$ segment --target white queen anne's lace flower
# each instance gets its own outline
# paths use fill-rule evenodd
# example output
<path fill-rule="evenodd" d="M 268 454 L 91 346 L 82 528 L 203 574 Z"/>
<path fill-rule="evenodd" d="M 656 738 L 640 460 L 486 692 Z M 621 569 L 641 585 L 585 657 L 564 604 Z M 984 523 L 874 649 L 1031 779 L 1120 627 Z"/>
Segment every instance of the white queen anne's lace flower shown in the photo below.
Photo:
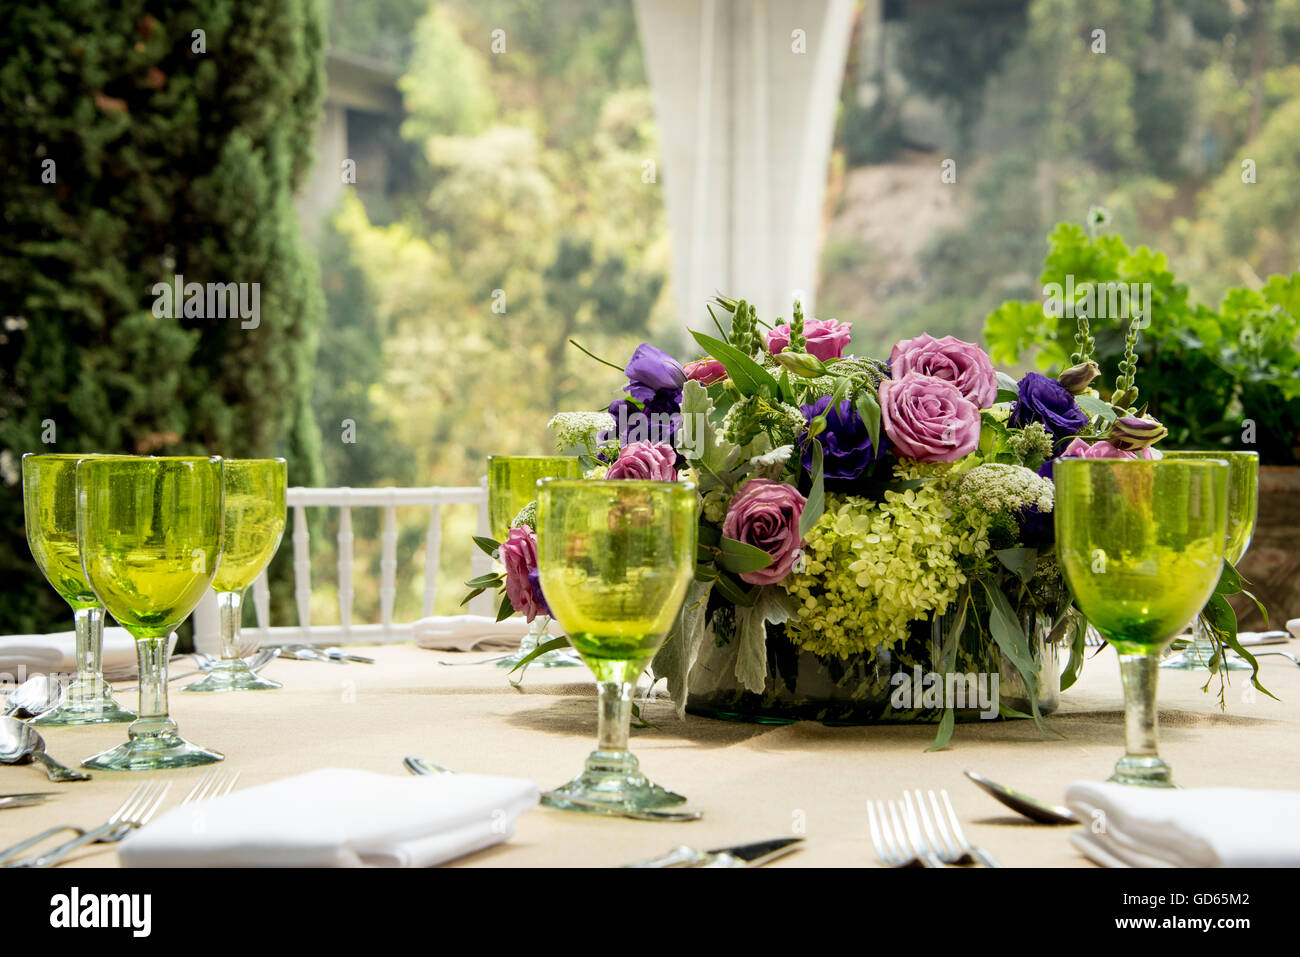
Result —
<path fill-rule="evenodd" d="M 576 411 L 557 413 L 547 424 L 554 434 L 557 449 L 562 451 L 578 446 L 595 446 L 598 433 L 614 430 L 616 424 L 612 415 L 603 411 Z"/>

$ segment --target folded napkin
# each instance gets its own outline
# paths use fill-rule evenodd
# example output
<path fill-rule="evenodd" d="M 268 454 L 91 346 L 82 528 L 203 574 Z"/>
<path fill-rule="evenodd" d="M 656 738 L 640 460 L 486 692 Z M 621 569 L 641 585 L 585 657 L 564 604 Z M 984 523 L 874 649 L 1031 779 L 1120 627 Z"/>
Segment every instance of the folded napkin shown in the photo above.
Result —
<path fill-rule="evenodd" d="M 1300 867 L 1300 792 L 1230 788 L 1178 789 L 1149 788 L 1105 782 L 1076 782 L 1067 790 L 1066 803 L 1084 822 L 1071 834 L 1071 842 L 1088 857 L 1103 866 L 1160 867 Z"/>
<path fill-rule="evenodd" d="M 0 672 L 17 677 L 21 667 L 27 675 L 51 673 L 74 674 L 77 668 L 75 656 L 75 632 L 70 631 L 39 635 L 17 635 L 0 638 Z M 135 677 L 138 672 L 136 642 L 125 629 L 120 627 L 104 628 L 102 650 L 102 660 L 105 676 L 111 681 L 120 681 Z M 178 637 L 173 633 L 170 638 L 169 653 L 175 646 Z"/>
<path fill-rule="evenodd" d="M 489 617 L 472 615 L 423 618 L 413 624 L 413 634 L 417 645 L 429 649 L 466 652 L 480 650 L 517 648 L 529 630 L 529 623 L 519 616 L 509 618 L 499 622 Z M 563 636 L 564 632 L 556 622 L 551 621 L 547 632 L 553 637 Z"/>
<path fill-rule="evenodd" d="M 537 785 L 520 779 L 462 774 L 419 777 L 399 777 L 354 770 L 322 769 L 264 785 L 234 791 L 218 799 L 175 807 L 119 845 L 119 863 L 129 867 L 344 867 L 353 866 L 424 867 L 439 864 L 507 840 L 513 835 L 517 816 L 538 802 Z"/>
<path fill-rule="evenodd" d="M 1296 638 L 1300 638 L 1300 618 L 1296 618 L 1288 621 L 1286 625 L 1287 630 Z"/>

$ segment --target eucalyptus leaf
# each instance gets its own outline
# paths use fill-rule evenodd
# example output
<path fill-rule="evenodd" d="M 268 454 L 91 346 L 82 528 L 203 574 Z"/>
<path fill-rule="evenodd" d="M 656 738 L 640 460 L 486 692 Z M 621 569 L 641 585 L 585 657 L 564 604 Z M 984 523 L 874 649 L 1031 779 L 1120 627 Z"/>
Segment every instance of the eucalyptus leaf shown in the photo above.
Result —
<path fill-rule="evenodd" d="M 743 607 L 750 607 L 754 602 L 747 589 L 728 573 L 719 573 L 714 583 L 722 597 L 732 604 Z"/>
<path fill-rule="evenodd" d="M 854 407 L 866 427 L 871 443 L 872 449 L 878 453 L 880 445 L 881 411 L 878 398 L 873 389 L 864 389 L 856 397 L 854 401 Z"/>
<path fill-rule="evenodd" d="M 747 543 L 725 537 L 721 538 L 719 552 L 716 559 L 716 564 L 723 569 L 737 574 L 759 570 L 772 565 L 772 556 L 765 551 Z"/>
<path fill-rule="evenodd" d="M 808 439 L 811 443 L 811 470 L 812 484 L 800 517 L 799 533 L 802 542 L 823 515 L 825 503 L 823 469 L 823 453 L 820 443 L 815 439 Z"/>
<path fill-rule="evenodd" d="M 995 550 L 994 554 L 1003 565 L 1023 582 L 1027 584 L 1033 577 L 1037 569 L 1038 550 L 1034 548 L 1022 547 Z"/>
<path fill-rule="evenodd" d="M 1027 636 L 1006 596 L 1001 589 L 982 582 L 989 599 L 990 611 L 990 631 L 1001 653 L 1010 660 L 1020 674 L 1032 706 L 1034 720 L 1040 729 L 1054 730 L 1043 719 L 1038 703 L 1037 684 L 1037 671 Z"/>
<path fill-rule="evenodd" d="M 475 544 L 483 551 L 491 557 L 495 559 L 499 548 L 499 543 L 489 537 L 476 535 L 472 537 Z"/>
<path fill-rule="evenodd" d="M 508 674 L 512 674 L 516 671 L 520 672 L 519 679 L 509 679 L 512 686 L 519 687 L 528 665 L 538 657 L 548 652 L 569 646 L 568 636 L 561 636 L 556 638 L 552 638 L 538 644 L 534 649 L 516 663 Z"/>

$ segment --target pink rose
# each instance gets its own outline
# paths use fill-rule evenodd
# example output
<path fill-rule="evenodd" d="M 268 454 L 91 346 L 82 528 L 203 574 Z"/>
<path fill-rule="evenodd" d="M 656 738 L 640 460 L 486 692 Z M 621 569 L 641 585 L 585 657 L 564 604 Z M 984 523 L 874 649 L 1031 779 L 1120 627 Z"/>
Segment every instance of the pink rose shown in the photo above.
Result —
<path fill-rule="evenodd" d="M 676 458 L 676 451 L 670 444 L 641 441 L 626 445 L 620 451 L 618 459 L 608 468 L 606 479 L 631 479 L 665 481 L 676 481 L 677 477 L 675 466 Z"/>
<path fill-rule="evenodd" d="M 981 426 L 979 409 L 952 382 L 911 371 L 900 379 L 886 379 L 880 384 L 879 393 L 883 428 L 901 456 L 924 462 L 953 462 L 974 451 L 978 444 Z"/>
<path fill-rule="evenodd" d="M 703 385 L 708 385 L 721 380 L 727 378 L 727 371 L 721 362 L 711 357 L 705 357 L 686 364 L 683 368 L 687 379 L 696 381 Z"/>
<path fill-rule="evenodd" d="M 937 340 L 927 334 L 898 342 L 891 351 L 890 360 L 891 377 L 899 380 L 911 371 L 952 382 L 964 396 L 980 409 L 990 408 L 996 400 L 997 388 L 995 373 L 989 356 L 978 345 L 949 336 Z"/>
<path fill-rule="evenodd" d="M 722 530 L 725 537 L 743 542 L 767 552 L 772 558 L 771 565 L 756 571 L 740 573 L 738 577 L 750 584 L 762 585 L 778 583 L 788 575 L 799 553 L 801 542 L 799 524 L 806 499 L 793 487 L 774 480 L 754 478 L 745 483 L 729 505 Z"/>
<path fill-rule="evenodd" d="M 536 537 L 528 527 L 517 527 L 511 529 L 506 540 L 500 544 L 498 554 L 505 567 L 507 596 L 516 612 L 522 614 L 530 622 L 539 615 L 550 615 L 550 611 L 541 592 L 537 571 L 537 552 Z"/>
<path fill-rule="evenodd" d="M 841 357 L 851 338 L 851 328 L 849 323 L 833 320 L 806 319 L 804 329 L 806 344 L 805 351 L 824 362 Z M 767 333 L 767 343 L 770 354 L 775 355 L 781 352 L 790 344 L 790 324 L 780 324 Z"/>

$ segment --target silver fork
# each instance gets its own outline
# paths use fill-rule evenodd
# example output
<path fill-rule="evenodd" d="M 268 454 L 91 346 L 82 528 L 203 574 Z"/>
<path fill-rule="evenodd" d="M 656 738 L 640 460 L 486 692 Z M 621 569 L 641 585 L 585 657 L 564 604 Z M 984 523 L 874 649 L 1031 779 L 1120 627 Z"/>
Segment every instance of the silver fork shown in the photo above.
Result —
<path fill-rule="evenodd" d="M 928 845 L 944 863 L 964 865 L 978 863 L 991 868 L 1000 866 L 985 850 L 970 843 L 964 833 L 946 790 L 941 790 L 938 795 L 932 790 L 927 792 L 930 805 L 928 810 L 920 789 L 914 792 L 918 810 L 917 814 L 928 840 Z M 905 794 L 908 810 L 912 809 L 912 794 Z"/>
<path fill-rule="evenodd" d="M 93 843 L 118 843 L 130 833 L 146 824 L 156 814 L 171 786 L 171 781 L 164 784 L 156 783 L 142 784 L 105 824 L 89 831 L 49 851 L 6 866 L 21 867 L 47 867 L 58 863 L 76 848 Z M 213 769 L 206 773 L 179 804 L 184 805 L 218 797 L 230 792 L 238 781 L 239 773 L 230 774 Z"/>
<path fill-rule="evenodd" d="M 898 802 L 891 800 L 886 802 L 868 801 L 869 823 L 873 842 L 879 859 L 888 866 L 895 868 L 942 867 L 941 861 L 921 841 L 914 816 L 910 816 L 909 809 L 900 807 Z"/>

